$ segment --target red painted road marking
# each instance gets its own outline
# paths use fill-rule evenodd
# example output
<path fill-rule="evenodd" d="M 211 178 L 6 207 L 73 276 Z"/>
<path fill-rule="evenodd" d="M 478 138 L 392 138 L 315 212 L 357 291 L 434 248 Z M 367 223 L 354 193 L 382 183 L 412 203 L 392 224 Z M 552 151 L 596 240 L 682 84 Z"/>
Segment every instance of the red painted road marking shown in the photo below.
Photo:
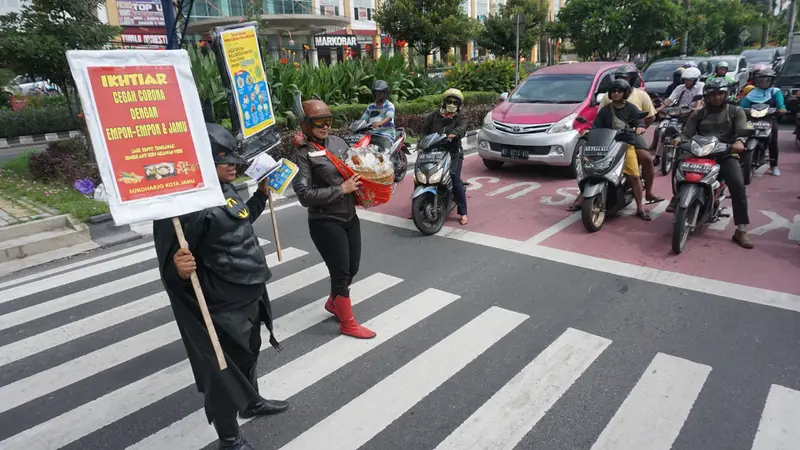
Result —
<path fill-rule="evenodd" d="M 577 193 L 576 182 L 556 168 L 516 166 L 505 165 L 501 170 L 490 171 L 484 167 L 478 156 L 464 159 L 463 179 L 473 182 L 468 192 L 469 225 L 463 228 L 472 231 L 516 240 L 533 242 L 545 246 L 638 265 L 800 295 L 800 278 L 793 275 L 800 263 L 800 163 L 800 154 L 794 144 L 791 132 L 784 129 L 781 133 L 780 178 L 767 175 L 755 178 L 748 188 L 751 238 L 757 248 L 750 250 L 741 249 L 730 240 L 735 227 L 732 218 L 706 227 L 700 234 L 691 237 L 683 254 L 674 256 L 670 250 L 673 215 L 663 212 L 671 195 L 669 177 L 656 175 L 655 192 L 668 200 L 660 204 L 647 206 L 655 216 L 653 222 L 645 222 L 631 215 L 633 208 L 621 217 L 609 219 L 601 231 L 592 235 L 586 232 L 578 216 L 565 210 Z M 399 185 L 391 203 L 373 209 L 377 212 L 407 218 L 410 211 L 410 195 L 414 184 L 410 176 Z M 447 225 L 456 229 L 461 228 L 454 213 L 449 219 Z"/>

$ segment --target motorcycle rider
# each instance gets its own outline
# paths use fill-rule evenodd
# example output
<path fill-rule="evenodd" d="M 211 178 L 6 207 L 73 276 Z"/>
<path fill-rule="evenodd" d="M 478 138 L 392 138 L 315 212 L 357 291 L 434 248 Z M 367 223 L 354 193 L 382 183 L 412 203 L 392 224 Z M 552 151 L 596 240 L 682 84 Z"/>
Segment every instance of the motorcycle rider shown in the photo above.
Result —
<path fill-rule="evenodd" d="M 694 135 L 715 136 L 722 142 L 732 144 L 733 154 L 723 157 L 718 160 L 720 167 L 720 174 L 725 180 L 730 193 L 736 230 L 732 238 L 739 246 L 748 249 L 752 249 L 753 245 L 747 233 L 747 227 L 749 221 L 746 191 L 738 156 L 745 148 L 745 137 L 735 137 L 738 132 L 746 129 L 747 123 L 746 115 L 741 107 L 729 104 L 727 100 L 730 86 L 726 79 L 718 78 L 706 84 L 703 91 L 705 106 L 699 110 L 693 112 L 682 130 L 680 141 L 689 146 Z M 674 212 L 674 208 L 677 201 L 674 181 L 676 169 L 673 169 L 673 197 L 666 212 Z M 692 156 L 683 154 L 678 158 L 679 160 Z M 679 166 L 677 162 L 674 167 Z"/>
<path fill-rule="evenodd" d="M 371 144 L 378 146 L 384 152 L 388 152 L 391 148 L 395 138 L 395 126 L 394 122 L 395 112 L 395 107 L 389 99 L 389 86 L 387 82 L 383 80 L 376 80 L 373 84 L 372 91 L 374 102 L 369 105 L 361 117 L 362 121 L 373 120 L 372 129 L 368 132 L 371 136 Z M 371 119 L 369 114 L 374 111 L 378 111 L 378 115 Z"/>
<path fill-rule="evenodd" d="M 700 70 L 695 67 L 689 67 L 683 71 L 681 78 L 684 84 L 675 88 L 669 97 L 662 104 L 658 109 L 659 112 L 666 107 L 675 104 L 682 107 L 691 107 L 698 110 L 702 102 L 695 102 L 692 98 L 703 93 L 703 89 L 704 83 L 699 81 L 701 74 Z"/>
<path fill-rule="evenodd" d="M 740 105 L 743 108 L 747 108 L 754 104 L 766 103 L 771 107 L 777 108 L 777 115 L 782 115 L 787 112 L 783 94 L 780 89 L 773 86 L 774 81 L 777 76 L 776 72 L 772 68 L 767 68 L 760 71 L 755 78 L 755 87 L 741 100 Z M 771 119 L 772 125 L 772 133 L 769 145 L 770 173 L 775 176 L 780 176 L 780 171 L 777 166 L 779 149 L 778 148 L 778 117 L 774 115 Z"/>
<path fill-rule="evenodd" d="M 608 94 L 612 102 L 599 110 L 591 129 L 602 128 L 620 130 L 625 128 L 626 124 L 633 123 L 635 127 L 636 138 L 632 143 L 634 147 L 646 149 L 646 144 L 642 136 L 645 131 L 645 123 L 643 119 L 634 119 L 636 115 L 642 112 L 639 108 L 628 100 L 633 91 L 631 86 L 625 79 L 616 79 L 611 83 Z M 626 153 L 623 169 L 623 173 L 629 178 L 637 208 L 636 216 L 646 221 L 653 220 L 643 206 L 643 194 L 640 180 L 639 167 L 636 149 L 629 148 Z M 586 134 L 590 130 L 583 130 L 582 135 Z"/>
<path fill-rule="evenodd" d="M 725 78 L 730 85 L 734 85 L 736 82 L 735 78 L 729 72 L 728 74 L 729 66 L 726 61 L 719 61 L 715 67 L 715 72 L 710 75 L 706 80 L 706 84 L 707 83 L 717 78 Z"/>
<path fill-rule="evenodd" d="M 683 84 L 682 75 L 686 68 L 684 67 L 678 67 L 673 73 L 673 82 L 667 88 L 665 92 L 665 97 L 669 97 L 674 90 L 679 86 Z"/>

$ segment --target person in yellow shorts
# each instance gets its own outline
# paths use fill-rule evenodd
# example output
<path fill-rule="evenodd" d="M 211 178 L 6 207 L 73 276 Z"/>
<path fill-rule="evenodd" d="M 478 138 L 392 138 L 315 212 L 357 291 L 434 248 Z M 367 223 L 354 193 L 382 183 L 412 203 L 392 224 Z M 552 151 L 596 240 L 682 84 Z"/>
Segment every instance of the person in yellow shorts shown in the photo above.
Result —
<path fill-rule="evenodd" d="M 639 163 L 635 146 L 646 148 L 646 143 L 641 136 L 645 131 L 645 120 L 637 117 L 642 111 L 636 106 L 627 100 L 633 89 L 624 78 L 613 81 L 609 89 L 608 94 L 612 102 L 600 109 L 594 121 L 592 128 L 602 128 L 618 130 L 622 130 L 629 124 L 633 125 L 637 135 L 633 145 L 628 145 L 623 166 L 623 173 L 629 178 L 637 208 L 636 216 L 646 221 L 653 220 L 643 205 L 643 192 L 640 178 Z M 588 130 L 583 131 L 584 135 Z"/>

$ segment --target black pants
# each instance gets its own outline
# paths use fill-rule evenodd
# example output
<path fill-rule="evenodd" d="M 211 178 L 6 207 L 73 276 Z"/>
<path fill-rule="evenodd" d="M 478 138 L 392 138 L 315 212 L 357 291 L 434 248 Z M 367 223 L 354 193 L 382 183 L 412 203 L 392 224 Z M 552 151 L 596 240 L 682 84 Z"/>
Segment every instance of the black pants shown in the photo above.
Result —
<path fill-rule="evenodd" d="M 746 189 L 739 159 L 731 156 L 722 159 L 718 161 L 720 165 L 720 176 L 726 183 L 730 193 L 733 212 L 734 225 L 749 225 L 749 219 Z M 673 166 L 672 171 L 672 183 L 673 199 L 676 200 L 676 194 L 675 175 L 681 160 L 692 156 L 688 155 L 680 155 Z"/>
<path fill-rule="evenodd" d="M 452 153 L 453 159 L 451 170 L 451 175 L 453 183 L 453 187 L 452 187 L 454 199 L 457 206 L 457 214 L 462 215 L 467 215 L 466 190 L 461 176 L 464 154 L 459 152 L 460 153 Z"/>
<path fill-rule="evenodd" d="M 329 270 L 331 287 L 331 294 L 335 296 L 349 297 L 349 287 L 359 269 L 361 254 L 361 240 L 360 223 L 358 217 L 354 216 L 350 221 L 345 222 L 333 219 L 319 219 L 309 220 L 309 229 L 311 238 Z"/>
<path fill-rule="evenodd" d="M 259 400 L 257 377 L 257 363 L 262 342 L 261 336 L 259 298 L 247 304 L 230 311 L 214 313 L 213 318 L 222 349 L 226 353 L 254 389 L 247 397 L 252 397 L 251 403 Z M 212 382 L 207 390 L 205 398 L 205 407 L 213 418 L 221 438 L 235 436 L 238 431 L 237 415 L 238 411 L 235 405 L 230 401 L 228 392 L 222 387 Z"/>
<path fill-rule="evenodd" d="M 778 155 L 779 151 L 778 146 L 778 120 L 775 116 L 772 119 L 772 130 L 771 139 L 769 145 L 769 153 L 770 167 L 776 167 L 778 164 Z"/>

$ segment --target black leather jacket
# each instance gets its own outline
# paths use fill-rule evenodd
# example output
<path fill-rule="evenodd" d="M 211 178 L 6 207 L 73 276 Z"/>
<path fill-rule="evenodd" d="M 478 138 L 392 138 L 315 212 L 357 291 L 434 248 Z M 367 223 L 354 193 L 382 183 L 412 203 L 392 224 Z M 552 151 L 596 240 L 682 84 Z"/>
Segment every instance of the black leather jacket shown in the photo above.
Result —
<path fill-rule="evenodd" d="M 450 134 L 454 134 L 458 137 L 447 147 L 449 152 L 460 152 L 462 148 L 461 140 L 466 136 L 468 124 L 465 116 L 460 112 L 456 113 L 451 124 L 447 126 L 443 126 L 444 118 L 439 110 L 429 114 L 425 119 L 423 126 L 423 133 L 426 135 L 434 133 Z"/>
<path fill-rule="evenodd" d="M 265 209 L 267 196 L 258 190 L 245 204 L 232 184 L 225 183 L 220 186 L 227 202 L 224 206 L 210 208 L 180 217 L 185 235 L 190 248 L 198 263 L 221 279 L 231 283 L 245 285 L 263 284 L 271 278 L 271 272 L 267 265 L 265 256 L 252 225 Z"/>
<path fill-rule="evenodd" d="M 341 185 L 345 180 L 336 167 L 323 152 L 318 150 L 309 143 L 297 149 L 296 158 L 298 172 L 292 183 L 293 189 L 296 194 L 301 205 L 308 209 L 309 219 L 334 219 L 344 221 L 350 221 L 356 214 L 356 199 L 354 194 L 344 194 Z M 349 147 L 344 140 L 336 136 L 329 136 L 324 145 L 333 156 L 341 158 Z"/>

